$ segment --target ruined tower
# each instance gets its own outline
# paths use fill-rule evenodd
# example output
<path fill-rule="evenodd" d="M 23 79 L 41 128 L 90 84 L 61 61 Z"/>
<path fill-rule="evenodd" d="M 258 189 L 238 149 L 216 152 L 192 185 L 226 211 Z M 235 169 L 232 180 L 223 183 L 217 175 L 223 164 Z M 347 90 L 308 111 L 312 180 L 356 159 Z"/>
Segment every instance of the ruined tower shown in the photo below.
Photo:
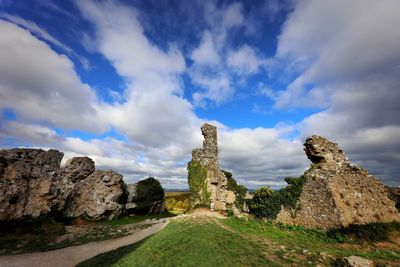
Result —
<path fill-rule="evenodd" d="M 200 181 L 205 187 L 197 187 L 192 185 L 190 179 L 192 174 L 189 166 L 189 183 L 191 192 L 193 196 L 204 194 L 207 197 L 194 199 L 196 200 L 194 204 L 209 205 L 211 210 L 226 210 L 227 184 L 227 179 L 221 171 L 219 167 L 217 135 L 217 128 L 214 126 L 206 123 L 201 127 L 202 135 L 204 136 L 203 147 L 192 150 L 192 161 L 188 164 L 201 169 L 198 172 L 202 174 L 204 181 Z M 197 192 L 205 190 L 208 192 Z"/>

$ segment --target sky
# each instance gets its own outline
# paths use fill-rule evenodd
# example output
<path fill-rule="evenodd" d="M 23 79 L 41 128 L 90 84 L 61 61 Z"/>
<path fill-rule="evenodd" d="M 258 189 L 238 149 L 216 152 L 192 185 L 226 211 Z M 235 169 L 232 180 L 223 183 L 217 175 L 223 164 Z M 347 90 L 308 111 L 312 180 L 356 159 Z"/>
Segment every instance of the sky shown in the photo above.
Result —
<path fill-rule="evenodd" d="M 186 1 L 150 0 L 146 1 L 38 0 L 0 0 L 0 148 L 20 147 L 53 148 L 64 152 L 63 163 L 73 156 L 90 156 L 98 169 L 116 169 L 129 184 L 151 175 L 158 178 L 164 187 L 170 189 L 188 188 L 186 166 L 191 157 L 191 149 L 202 146 L 201 125 L 207 121 L 217 126 L 221 168 L 232 172 L 238 182 L 252 189 L 267 185 L 275 189 L 285 186 L 284 177 L 300 175 L 311 165 L 303 150 L 303 144 L 308 135 L 322 135 L 340 144 L 351 161 L 363 167 L 387 185 L 400 187 L 400 1 L 396 0 L 305 0 L 227 1 L 196 0 Z"/>

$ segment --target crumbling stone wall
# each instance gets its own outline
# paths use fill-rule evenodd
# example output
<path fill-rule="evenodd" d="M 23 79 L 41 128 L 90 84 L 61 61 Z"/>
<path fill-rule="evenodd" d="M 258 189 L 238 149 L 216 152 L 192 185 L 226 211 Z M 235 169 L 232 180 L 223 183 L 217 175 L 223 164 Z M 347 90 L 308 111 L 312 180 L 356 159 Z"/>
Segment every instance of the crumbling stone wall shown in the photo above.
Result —
<path fill-rule="evenodd" d="M 393 200 L 396 204 L 396 208 L 400 211 L 400 187 L 393 187 L 385 186 L 386 190 L 388 191 L 388 195 L 389 199 Z"/>
<path fill-rule="evenodd" d="M 217 132 L 217 128 L 211 124 L 205 123 L 201 128 L 202 134 L 204 137 L 203 148 L 197 148 L 192 151 L 192 163 L 200 164 L 207 172 L 206 178 L 207 186 L 207 190 L 209 194 L 209 202 L 211 210 L 226 210 L 227 186 L 227 179 L 219 167 L 218 153 Z M 194 203 L 197 204 L 209 204 L 207 203 Z"/>
<path fill-rule="evenodd" d="M 351 224 L 363 224 L 375 222 L 388 222 L 400 220 L 400 216 L 395 207 L 395 203 L 388 198 L 387 192 L 383 185 L 374 177 L 365 170 L 349 162 L 345 154 L 337 144 L 330 141 L 321 136 L 314 135 L 306 140 L 304 149 L 308 158 L 313 162 L 310 169 L 305 172 L 306 181 L 303 188 L 299 201 L 299 209 L 293 209 L 283 208 L 277 216 L 277 221 L 288 224 L 300 225 L 305 227 L 314 228 L 330 229 L 341 227 L 345 227 Z"/>

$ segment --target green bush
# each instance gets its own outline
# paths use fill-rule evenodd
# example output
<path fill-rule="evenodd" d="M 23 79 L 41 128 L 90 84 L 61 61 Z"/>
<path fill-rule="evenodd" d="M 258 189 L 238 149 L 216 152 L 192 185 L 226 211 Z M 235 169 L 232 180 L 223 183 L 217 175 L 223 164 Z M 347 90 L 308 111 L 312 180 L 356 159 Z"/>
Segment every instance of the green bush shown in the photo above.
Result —
<path fill-rule="evenodd" d="M 277 200 L 276 192 L 272 191 L 269 187 L 260 187 L 255 193 L 253 198 L 250 202 L 249 208 L 251 213 L 258 217 L 275 218 L 280 209 L 280 204 Z"/>
<path fill-rule="evenodd" d="M 207 169 L 203 167 L 200 163 L 190 161 L 187 168 L 188 172 L 188 182 L 191 195 L 191 200 L 194 205 L 201 205 L 210 206 L 210 194 L 207 189 Z"/>
<path fill-rule="evenodd" d="M 249 206 L 250 212 L 259 217 L 264 217 L 270 219 L 275 219 L 280 210 L 281 210 L 282 206 L 288 208 L 295 209 L 299 209 L 298 203 L 302 190 L 304 184 L 306 180 L 305 175 L 298 178 L 288 177 L 284 179 L 288 184 L 287 188 L 283 188 L 278 191 L 274 192 L 268 187 L 263 187 L 257 190 L 252 200 L 250 201 Z"/>
<path fill-rule="evenodd" d="M 148 177 L 147 179 L 142 180 L 137 183 L 136 190 L 136 195 L 133 199 L 133 202 L 137 204 L 137 206 L 135 209 L 135 213 L 142 214 L 146 214 L 151 208 L 154 204 L 154 202 L 160 201 L 164 201 L 164 190 L 158 180 L 152 177 Z"/>

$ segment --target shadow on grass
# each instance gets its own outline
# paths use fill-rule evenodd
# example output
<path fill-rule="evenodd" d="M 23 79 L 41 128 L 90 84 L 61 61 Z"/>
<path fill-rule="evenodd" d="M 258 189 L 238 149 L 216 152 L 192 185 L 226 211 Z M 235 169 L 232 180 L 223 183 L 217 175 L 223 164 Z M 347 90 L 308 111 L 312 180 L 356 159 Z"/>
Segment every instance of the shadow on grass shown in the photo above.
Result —
<path fill-rule="evenodd" d="M 101 267 L 107 267 L 112 265 L 116 263 L 121 258 L 122 258 L 135 250 L 141 246 L 148 238 L 146 238 L 134 244 L 122 247 L 115 250 L 103 253 L 96 256 L 80 263 L 75 267 L 94 267 L 92 266 Z"/>

